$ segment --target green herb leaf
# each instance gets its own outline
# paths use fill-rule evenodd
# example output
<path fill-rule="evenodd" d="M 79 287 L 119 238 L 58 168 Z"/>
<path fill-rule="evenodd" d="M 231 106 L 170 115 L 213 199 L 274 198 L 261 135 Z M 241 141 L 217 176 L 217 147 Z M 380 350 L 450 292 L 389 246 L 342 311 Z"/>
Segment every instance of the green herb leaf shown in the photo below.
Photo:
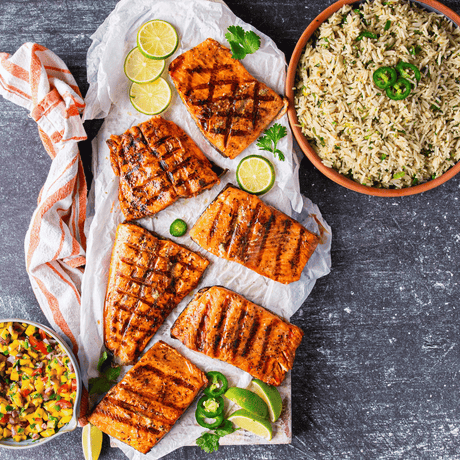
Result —
<path fill-rule="evenodd" d="M 231 434 L 236 431 L 238 430 L 238 428 L 234 428 L 233 424 L 229 420 L 225 420 L 223 424 L 215 430 L 215 433 L 220 437 L 222 437 Z"/>
<path fill-rule="evenodd" d="M 116 381 L 119 376 L 121 371 L 121 367 L 111 367 L 107 369 L 103 374 L 107 379 L 109 381 Z"/>
<path fill-rule="evenodd" d="M 384 29 L 385 31 L 389 30 L 389 29 L 391 25 L 391 20 L 387 20 L 385 24 Z"/>
<path fill-rule="evenodd" d="M 285 127 L 277 123 L 275 123 L 272 127 L 266 130 L 262 136 L 258 140 L 257 145 L 259 149 L 268 151 L 273 153 L 276 159 L 277 155 L 280 161 L 284 161 L 285 157 L 283 153 L 278 149 L 276 148 L 278 141 L 287 135 L 287 131 Z"/>
<path fill-rule="evenodd" d="M 393 179 L 399 179 L 405 176 L 405 172 L 404 171 L 400 171 L 402 172 L 399 172 L 393 175 Z"/>
<path fill-rule="evenodd" d="M 219 440 L 220 436 L 209 432 L 204 432 L 198 439 L 197 437 L 196 443 L 202 450 L 208 453 L 211 453 L 219 450 Z"/>
<path fill-rule="evenodd" d="M 89 394 L 101 394 L 105 393 L 110 390 L 113 384 L 110 381 L 109 382 L 105 376 L 101 377 L 93 378 L 89 379 Z"/>
<path fill-rule="evenodd" d="M 225 35 L 225 37 L 229 43 L 231 48 L 233 58 L 241 60 L 248 54 L 252 54 L 260 48 L 260 37 L 252 31 L 245 31 L 242 27 L 238 26 L 228 26 L 228 31 Z"/>
<path fill-rule="evenodd" d="M 105 350 L 101 355 L 98 362 L 97 367 L 97 369 L 100 373 L 102 368 L 102 367 L 105 361 L 107 360 L 108 356 L 107 352 Z"/>

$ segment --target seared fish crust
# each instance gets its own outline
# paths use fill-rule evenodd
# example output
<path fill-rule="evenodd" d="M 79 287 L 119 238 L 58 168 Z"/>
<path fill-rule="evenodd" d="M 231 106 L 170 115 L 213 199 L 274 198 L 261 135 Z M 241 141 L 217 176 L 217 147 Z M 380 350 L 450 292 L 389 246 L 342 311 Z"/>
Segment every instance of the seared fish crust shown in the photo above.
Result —
<path fill-rule="evenodd" d="M 174 348 L 163 342 L 159 341 L 151 347 L 139 361 L 124 377 L 116 386 L 112 388 L 96 407 L 89 418 L 89 422 L 104 432 L 118 439 L 145 454 L 167 434 L 179 418 L 193 401 L 201 389 L 207 385 L 207 379 L 204 373 Z"/>
<path fill-rule="evenodd" d="M 292 368 L 296 351 L 302 339 L 303 331 L 262 307 L 251 302 L 235 292 L 219 286 L 213 286 L 199 291 L 177 319 L 171 330 L 171 336 L 179 340 L 190 349 L 231 364 L 249 373 L 254 377 L 272 385 L 280 385 L 288 371 Z"/>
<path fill-rule="evenodd" d="M 110 157 L 112 168 L 115 174 L 120 177 L 119 190 L 119 198 L 120 206 L 126 220 L 134 220 L 153 215 L 170 205 L 180 198 L 193 197 L 220 182 L 211 162 L 204 155 L 195 143 L 181 128 L 171 121 L 167 121 L 160 116 L 156 116 L 147 121 L 129 129 L 121 136 L 112 135 L 107 141 L 110 151 Z"/>
<path fill-rule="evenodd" d="M 299 223 L 275 208 L 266 204 L 256 196 L 229 185 L 220 193 L 199 218 L 190 232 L 191 238 L 202 247 L 213 254 L 222 258 L 239 263 L 248 268 L 262 275 L 281 283 L 286 284 L 299 280 L 304 267 L 316 248 L 320 240 L 318 236 L 310 232 Z"/>
<path fill-rule="evenodd" d="M 209 261 L 201 256 L 171 241 L 155 237 L 151 232 L 133 223 L 118 224 L 111 258 L 108 284 L 104 310 L 104 337 L 106 348 L 113 352 L 117 361 L 123 364 L 132 363 L 143 350 L 166 318 L 180 301 L 196 287 Z"/>
<path fill-rule="evenodd" d="M 202 133 L 217 150 L 225 156 L 233 159 L 258 138 L 261 133 L 275 118 L 286 105 L 286 101 L 263 83 L 255 79 L 238 60 L 232 58 L 230 50 L 211 38 L 208 39 L 174 59 L 169 66 L 169 73 L 182 100 Z"/>

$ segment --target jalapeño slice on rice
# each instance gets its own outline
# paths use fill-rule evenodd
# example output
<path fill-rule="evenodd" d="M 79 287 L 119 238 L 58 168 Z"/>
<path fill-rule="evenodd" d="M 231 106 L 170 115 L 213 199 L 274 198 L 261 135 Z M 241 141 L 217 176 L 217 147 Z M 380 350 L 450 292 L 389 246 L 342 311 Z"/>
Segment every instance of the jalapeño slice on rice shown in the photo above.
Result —
<path fill-rule="evenodd" d="M 394 84 L 386 89 L 386 95 L 391 99 L 397 101 L 405 99 L 409 95 L 411 91 L 411 83 L 407 80 L 403 78 L 399 78 Z"/>
<path fill-rule="evenodd" d="M 380 89 L 385 89 L 391 86 L 397 81 L 398 77 L 396 70 L 394 68 L 385 66 L 378 69 L 373 73 L 373 80 L 375 85 Z"/>

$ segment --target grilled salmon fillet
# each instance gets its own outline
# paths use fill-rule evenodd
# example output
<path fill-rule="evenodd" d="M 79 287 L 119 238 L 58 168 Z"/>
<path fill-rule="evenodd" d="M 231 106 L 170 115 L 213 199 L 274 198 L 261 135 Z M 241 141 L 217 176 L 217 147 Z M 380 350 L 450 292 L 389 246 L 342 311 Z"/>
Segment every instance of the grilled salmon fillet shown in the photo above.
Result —
<path fill-rule="evenodd" d="M 102 431 L 133 447 L 137 450 L 145 454 L 166 435 L 192 402 L 200 390 L 207 385 L 207 379 L 204 373 L 174 348 L 163 342 L 159 341 L 152 346 L 139 361 L 124 377 L 116 386 L 111 389 L 93 411 L 89 418 L 89 422 L 97 427 Z"/>
<path fill-rule="evenodd" d="M 134 220 L 153 215 L 170 205 L 180 198 L 195 196 L 207 189 L 220 182 L 219 177 L 213 169 L 213 164 L 209 161 L 191 138 L 176 124 L 159 116 L 155 116 L 149 120 L 129 129 L 121 136 L 113 135 L 106 141 L 110 151 L 110 159 L 113 171 L 120 178 L 119 185 L 119 198 L 120 206 L 126 220 Z"/>
<path fill-rule="evenodd" d="M 286 284 L 299 280 L 304 267 L 319 243 L 319 237 L 306 229 L 296 221 L 275 208 L 266 204 L 256 196 L 229 185 L 222 191 L 199 218 L 190 232 L 191 238 L 202 247 L 213 254 L 222 258 L 239 263 L 260 274 L 281 283 Z"/>
<path fill-rule="evenodd" d="M 186 248 L 168 240 L 158 238 L 147 230 L 133 223 L 124 223 L 118 225 L 110 263 L 109 277 L 104 309 L 104 337 L 106 348 L 113 352 L 117 362 L 124 364 L 132 363 L 142 351 L 170 313 L 179 302 L 196 287 L 204 271 L 209 264 L 208 260 Z"/>
<path fill-rule="evenodd" d="M 208 39 L 174 59 L 169 66 L 169 73 L 182 100 L 202 133 L 215 148 L 225 156 L 233 159 L 252 143 L 286 106 L 285 100 L 263 83 L 254 78 L 238 60 L 232 58 L 231 51 L 213 39 Z"/>
<path fill-rule="evenodd" d="M 171 330 L 171 336 L 179 340 L 190 349 L 231 364 L 249 373 L 254 377 L 272 385 L 280 385 L 286 374 L 293 366 L 296 351 L 303 337 L 303 331 L 262 307 L 251 302 L 235 292 L 219 286 L 213 286 L 199 291 L 177 319 Z"/>

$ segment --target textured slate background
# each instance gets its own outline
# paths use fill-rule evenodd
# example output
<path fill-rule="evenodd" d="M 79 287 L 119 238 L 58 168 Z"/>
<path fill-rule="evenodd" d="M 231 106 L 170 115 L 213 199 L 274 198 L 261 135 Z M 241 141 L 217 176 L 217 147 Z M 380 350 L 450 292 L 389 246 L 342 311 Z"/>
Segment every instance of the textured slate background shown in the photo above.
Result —
<path fill-rule="evenodd" d="M 210 458 L 226 460 L 331 459 L 460 459 L 459 418 L 459 293 L 458 275 L 460 236 L 459 175 L 441 187 L 421 195 L 396 199 L 384 199 L 360 195 L 339 187 L 324 177 L 304 158 L 300 174 L 303 193 L 317 204 L 334 231 L 331 274 L 319 281 L 303 307 L 292 320 L 306 332 L 293 371 L 293 441 L 291 445 L 262 447 L 224 447 L 215 455 L 206 455 L 196 448 L 184 448 L 166 456 L 168 460 Z M 33 295 L 25 270 L 23 241 L 38 195 L 48 172 L 50 161 L 39 140 L 36 126 L 25 110 L 0 99 L 0 317 L 15 315 L 47 323 Z M 25 41 L 34 41 L 49 47 L 65 60 L 83 91 L 87 89 L 85 59 L 91 35 L 115 6 L 116 0 L 41 0 L 0 0 L 0 51 L 12 53 Z M 331 2 L 283 0 L 227 0 L 229 5 L 237 15 L 273 38 L 289 59 L 298 37 L 309 22 Z M 17 454 L 0 449 L 0 459 L 82 459 L 79 429 L 38 449 Z M 119 449 L 110 449 L 106 439 L 101 459 L 125 459 Z M 446 4 L 460 13 L 460 0 Z M 84 162 L 89 165 L 89 150 L 83 146 Z M 90 136 L 98 126 L 87 125 Z"/>

